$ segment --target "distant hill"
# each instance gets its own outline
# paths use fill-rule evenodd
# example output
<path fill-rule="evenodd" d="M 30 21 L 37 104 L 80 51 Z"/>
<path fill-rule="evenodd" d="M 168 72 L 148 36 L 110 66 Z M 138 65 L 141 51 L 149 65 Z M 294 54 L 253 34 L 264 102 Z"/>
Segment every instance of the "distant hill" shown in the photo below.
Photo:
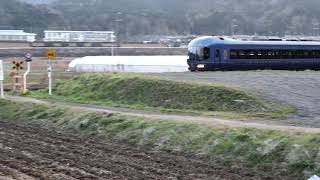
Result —
<path fill-rule="evenodd" d="M 59 0 L 49 5 L 53 0 L 19 0 L 25 2 L 32 3 L 34 7 L 17 5 L 16 0 L 0 0 L 0 20 L 0 26 L 7 26 L 8 24 L 15 27 L 24 27 L 31 30 L 47 28 L 52 29 L 85 30 L 114 30 L 119 34 L 120 38 L 127 39 L 144 35 L 172 35 L 195 34 L 215 34 L 219 35 L 240 34 L 281 35 L 287 34 L 294 35 L 320 35 L 320 0 L 248 0 L 244 1 L 234 0 L 126 0 Z M 6 8 L 2 5 L 6 3 Z"/>
<path fill-rule="evenodd" d="M 41 34 L 43 30 L 49 28 L 49 27 L 64 26 L 66 25 L 62 15 L 50 9 L 43 6 L 36 6 L 28 4 L 15 0 L 0 0 L 0 29 L 22 29 L 28 32 L 33 32 Z"/>
<path fill-rule="evenodd" d="M 94 0 L 90 1 L 86 0 L 59 0 L 57 6 L 69 21 L 72 28 L 81 29 L 108 29 L 116 27 L 115 22 L 121 26 L 121 34 L 125 35 L 148 34 L 232 34 L 250 34 L 273 35 L 295 34 L 312 35 L 318 35 L 320 26 L 320 0 L 259 0 L 248 0 L 244 1 L 232 0 L 160 0 Z M 120 23 L 116 20 L 118 17 L 122 20 Z M 115 15 L 120 11 L 122 15 Z"/>

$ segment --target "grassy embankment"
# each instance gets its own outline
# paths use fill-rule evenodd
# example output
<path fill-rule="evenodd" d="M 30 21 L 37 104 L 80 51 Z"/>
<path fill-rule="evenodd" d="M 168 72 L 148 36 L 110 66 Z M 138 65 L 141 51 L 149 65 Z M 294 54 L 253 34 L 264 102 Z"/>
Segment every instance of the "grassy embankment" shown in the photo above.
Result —
<path fill-rule="evenodd" d="M 196 115 L 211 115 L 232 118 L 245 118 L 256 117 L 271 118 L 284 116 L 294 111 L 293 108 L 268 102 L 244 91 L 232 88 L 214 85 L 203 85 L 199 84 L 170 81 L 130 74 L 85 74 L 66 81 L 59 81 L 55 84 L 54 91 L 54 96 L 48 98 L 47 91 L 32 92 L 30 95 L 38 98 L 46 98 L 76 102 L 85 103 L 99 104 L 111 106 L 158 111 L 181 113 L 188 113 Z"/>
<path fill-rule="evenodd" d="M 213 157 L 215 159 L 221 159 L 226 165 L 232 167 L 244 165 L 250 169 L 255 174 L 263 177 L 270 176 L 275 179 L 305 179 L 314 174 L 320 174 L 320 138 L 319 134 L 298 133 L 290 132 L 281 132 L 266 130 L 259 130 L 243 128 L 235 128 L 217 127 L 178 122 L 167 121 L 163 120 L 155 121 L 141 118 L 102 113 L 88 112 L 51 106 L 37 105 L 29 103 L 18 103 L 5 100 L 0 100 L 0 120 L 6 120 L 15 123 L 33 123 L 47 125 L 52 125 L 64 129 L 70 129 L 75 130 L 84 135 L 95 136 L 95 135 L 104 136 L 108 139 L 129 143 L 135 145 L 158 150 L 191 154 L 200 154 Z"/>

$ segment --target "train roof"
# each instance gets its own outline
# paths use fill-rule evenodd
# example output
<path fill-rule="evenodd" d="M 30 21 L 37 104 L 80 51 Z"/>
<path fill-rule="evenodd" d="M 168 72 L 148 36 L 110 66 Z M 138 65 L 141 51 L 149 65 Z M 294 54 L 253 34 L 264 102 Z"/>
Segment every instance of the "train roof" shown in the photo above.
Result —
<path fill-rule="evenodd" d="M 189 46 L 194 47 L 208 47 L 214 45 L 272 45 L 277 46 L 281 45 L 294 46 L 320 46 L 320 42 L 306 41 L 247 41 L 237 40 L 226 37 L 208 36 L 203 36 L 205 37 L 200 37 L 195 39 L 190 42 Z"/>

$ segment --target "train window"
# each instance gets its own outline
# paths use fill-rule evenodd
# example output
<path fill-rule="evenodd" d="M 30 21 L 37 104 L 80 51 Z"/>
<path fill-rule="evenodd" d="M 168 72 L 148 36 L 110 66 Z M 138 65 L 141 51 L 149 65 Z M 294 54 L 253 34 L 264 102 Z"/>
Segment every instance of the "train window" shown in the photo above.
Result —
<path fill-rule="evenodd" d="M 308 56 L 308 52 L 304 50 L 302 50 L 301 53 L 302 53 L 301 58 L 307 58 Z"/>
<path fill-rule="evenodd" d="M 239 52 L 239 59 L 245 59 L 246 57 L 245 51 L 241 50 Z"/>
<path fill-rule="evenodd" d="M 262 59 L 263 58 L 262 55 L 263 54 L 262 51 L 258 51 L 260 50 L 256 51 L 256 58 L 258 59 Z"/>
<path fill-rule="evenodd" d="M 292 58 L 298 58 L 298 52 L 296 50 L 292 50 L 294 51 L 291 51 L 292 55 Z"/>
<path fill-rule="evenodd" d="M 316 50 L 316 58 L 320 58 L 320 50 Z"/>
<path fill-rule="evenodd" d="M 289 51 L 291 55 L 291 58 L 296 58 L 296 51 L 292 50 Z"/>
<path fill-rule="evenodd" d="M 301 50 L 296 51 L 297 53 L 297 58 L 304 58 L 304 52 Z"/>
<path fill-rule="evenodd" d="M 210 56 L 210 48 L 206 47 L 204 48 L 203 49 L 203 55 L 204 59 L 208 59 Z"/>
<path fill-rule="evenodd" d="M 261 59 L 265 59 L 267 57 L 266 53 L 267 55 L 267 51 L 263 50 L 259 51 L 261 52 L 261 56 L 260 57 Z"/>
<path fill-rule="evenodd" d="M 312 59 L 313 57 L 313 52 L 314 51 L 310 50 L 308 52 L 308 58 Z"/>
<path fill-rule="evenodd" d="M 197 48 L 196 52 L 197 51 L 196 53 L 199 58 L 199 59 L 203 59 L 204 55 L 203 48 Z"/>
<path fill-rule="evenodd" d="M 244 51 L 245 55 L 244 59 L 250 59 L 250 50 L 246 50 Z"/>
<path fill-rule="evenodd" d="M 281 56 L 281 59 L 288 59 L 292 57 L 290 56 L 289 55 L 289 51 L 287 50 L 281 50 L 280 52 Z"/>
<path fill-rule="evenodd" d="M 281 59 L 281 55 L 279 50 L 275 50 L 277 51 L 274 51 L 275 56 L 273 57 L 276 59 Z"/>
<path fill-rule="evenodd" d="M 196 47 L 189 47 L 188 49 L 189 53 L 188 51 L 189 59 L 196 59 L 197 57 L 196 53 L 197 53 L 196 51 Z"/>
<path fill-rule="evenodd" d="M 288 50 L 288 56 L 290 59 L 294 58 L 294 51 L 290 50 Z"/>
<path fill-rule="evenodd" d="M 228 51 L 226 50 L 224 50 L 224 59 L 227 60 L 228 58 Z"/>
<path fill-rule="evenodd" d="M 234 50 L 231 50 L 230 53 L 230 58 L 233 59 L 237 59 L 238 57 L 238 51 Z"/>
<path fill-rule="evenodd" d="M 314 50 L 314 58 L 318 58 L 318 51 L 316 50 Z"/>
<path fill-rule="evenodd" d="M 262 51 L 257 51 L 257 55 L 260 56 L 262 56 Z"/>
<path fill-rule="evenodd" d="M 273 59 L 274 57 L 274 52 L 272 51 L 267 51 L 267 59 Z"/>
<path fill-rule="evenodd" d="M 316 58 L 316 52 L 317 51 L 314 50 L 310 51 L 310 58 Z"/>
<path fill-rule="evenodd" d="M 249 51 L 248 56 L 249 59 L 256 59 L 255 52 L 256 51 Z"/>
<path fill-rule="evenodd" d="M 288 58 L 293 58 L 293 54 L 292 51 L 289 50 L 287 53 L 288 53 Z"/>
<path fill-rule="evenodd" d="M 261 50 L 255 49 L 257 50 L 252 50 L 246 49 L 248 50 L 230 50 L 230 58 L 233 59 L 305 59 L 320 58 L 320 50 L 270 50 Z"/>
<path fill-rule="evenodd" d="M 312 50 L 312 56 L 313 60 L 315 58 L 317 58 L 317 54 L 316 50 Z"/>
<path fill-rule="evenodd" d="M 196 47 L 190 47 L 188 48 L 189 52 L 189 53 L 196 54 Z"/>
<path fill-rule="evenodd" d="M 210 58 L 210 48 L 206 47 L 202 48 L 204 47 L 189 47 L 188 49 L 189 59 L 200 60 L 204 60 Z"/>

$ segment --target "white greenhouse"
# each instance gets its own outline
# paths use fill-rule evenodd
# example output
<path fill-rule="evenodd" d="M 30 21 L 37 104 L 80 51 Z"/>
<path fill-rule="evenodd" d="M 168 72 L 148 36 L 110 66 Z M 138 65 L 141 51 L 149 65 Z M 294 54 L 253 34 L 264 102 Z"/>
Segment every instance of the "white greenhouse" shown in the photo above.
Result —
<path fill-rule="evenodd" d="M 86 56 L 88 57 L 78 58 L 73 60 L 69 65 L 69 71 L 80 72 L 127 72 L 148 73 L 174 72 L 183 72 L 188 70 L 187 60 L 187 56 Z"/>

